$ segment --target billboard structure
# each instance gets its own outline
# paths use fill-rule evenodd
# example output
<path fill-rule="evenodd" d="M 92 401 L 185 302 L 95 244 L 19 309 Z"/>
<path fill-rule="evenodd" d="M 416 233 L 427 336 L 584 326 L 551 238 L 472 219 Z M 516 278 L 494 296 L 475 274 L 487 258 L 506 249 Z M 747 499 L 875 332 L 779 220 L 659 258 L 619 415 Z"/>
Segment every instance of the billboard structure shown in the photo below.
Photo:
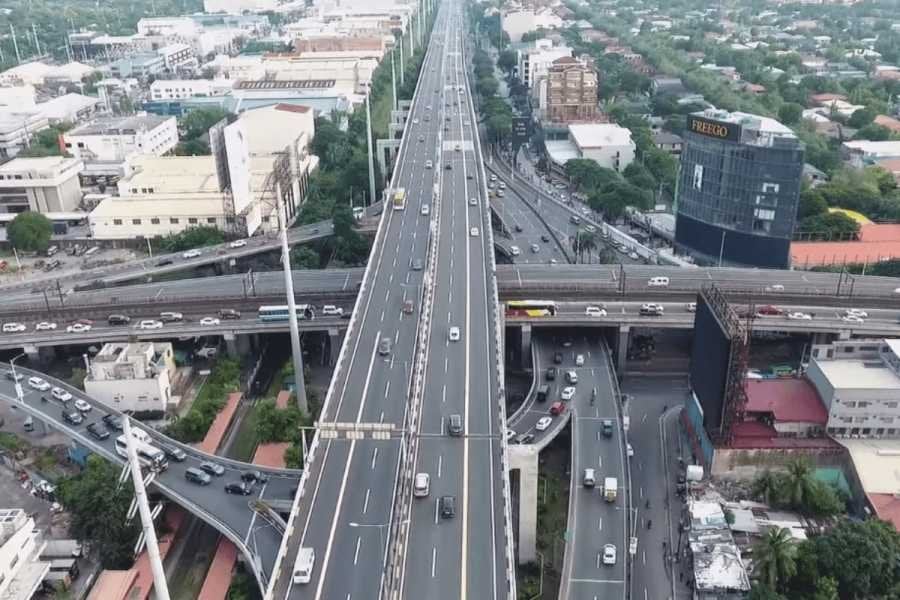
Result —
<path fill-rule="evenodd" d="M 713 444 L 727 447 L 732 439 L 732 426 L 742 420 L 747 399 L 744 387 L 744 379 L 748 364 L 750 335 L 750 319 L 745 325 L 731 307 L 725 295 L 716 286 L 709 286 L 701 290 L 697 304 L 691 362 L 690 381 L 693 392 L 702 410 L 703 427 Z"/>

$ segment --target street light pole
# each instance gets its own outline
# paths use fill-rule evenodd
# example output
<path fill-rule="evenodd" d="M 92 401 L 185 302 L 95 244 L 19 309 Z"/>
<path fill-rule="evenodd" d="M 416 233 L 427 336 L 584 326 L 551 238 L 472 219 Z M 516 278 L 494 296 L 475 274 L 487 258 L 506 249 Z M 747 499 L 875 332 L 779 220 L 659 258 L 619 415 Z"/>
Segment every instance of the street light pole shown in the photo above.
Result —
<path fill-rule="evenodd" d="M 289 314 L 288 318 L 293 361 L 295 386 L 298 409 L 306 416 L 309 412 L 305 386 L 302 352 L 302 347 L 300 343 L 293 284 L 292 272 L 290 262 L 290 249 L 287 238 L 287 208 L 281 197 L 280 186 L 276 184 L 276 208 L 279 218 L 282 261 L 285 289 Z"/>
<path fill-rule="evenodd" d="M 366 125 L 368 157 L 369 177 L 369 206 L 376 201 L 375 194 L 374 156 L 373 151 L 371 114 L 370 101 L 371 91 L 371 84 L 370 84 L 365 97 L 366 115 Z M 401 70 L 401 79 L 402 77 L 402 68 Z"/>
<path fill-rule="evenodd" d="M 27 355 L 25 353 L 21 353 L 10 360 L 10 364 L 11 370 L 15 384 L 15 388 L 17 400 L 19 403 L 23 403 L 23 390 L 18 377 L 16 373 L 15 366 L 15 361 L 22 357 Z"/>

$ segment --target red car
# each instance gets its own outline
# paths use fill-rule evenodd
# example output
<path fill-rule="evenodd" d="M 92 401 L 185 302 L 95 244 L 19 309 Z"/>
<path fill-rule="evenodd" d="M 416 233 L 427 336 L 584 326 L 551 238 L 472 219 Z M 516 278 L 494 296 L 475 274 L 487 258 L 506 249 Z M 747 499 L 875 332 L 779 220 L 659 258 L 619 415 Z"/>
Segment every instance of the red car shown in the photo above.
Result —
<path fill-rule="evenodd" d="M 776 316 L 784 315 L 784 311 L 777 307 L 772 305 L 763 305 L 757 308 L 757 315 Z"/>
<path fill-rule="evenodd" d="M 552 404 L 549 409 L 550 415 L 557 416 L 562 413 L 565 409 L 565 403 L 557 401 Z"/>

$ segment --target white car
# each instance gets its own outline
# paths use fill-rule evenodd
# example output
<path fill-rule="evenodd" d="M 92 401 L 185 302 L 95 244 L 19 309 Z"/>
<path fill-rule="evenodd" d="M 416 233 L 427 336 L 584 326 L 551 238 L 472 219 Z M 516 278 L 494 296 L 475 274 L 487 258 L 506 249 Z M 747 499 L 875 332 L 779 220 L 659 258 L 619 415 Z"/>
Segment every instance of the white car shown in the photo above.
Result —
<path fill-rule="evenodd" d="M 220 319 L 215 317 L 205 317 L 199 320 L 200 325 L 205 326 L 216 326 L 220 324 Z"/>
<path fill-rule="evenodd" d="M 545 431 L 549 427 L 552 422 L 552 417 L 548 416 L 539 418 L 534 428 L 538 431 Z"/>
<path fill-rule="evenodd" d="M 849 316 L 856 316 L 864 319 L 868 317 L 868 315 L 866 311 L 860 309 L 850 308 L 851 309 L 846 309 L 845 314 Z"/>
<path fill-rule="evenodd" d="M 626 445 L 627 452 L 627 456 L 629 457 L 633 457 L 634 455 L 634 451 L 632 446 L 629 442 Z"/>
<path fill-rule="evenodd" d="M 798 320 L 812 320 L 812 315 L 807 313 L 799 312 L 792 312 L 787 314 L 787 319 Z"/>
<path fill-rule="evenodd" d="M 846 322 L 857 323 L 861 324 L 865 322 L 865 319 L 861 316 L 849 314 L 850 315 L 844 315 L 841 320 Z"/>
<path fill-rule="evenodd" d="M 163 323 L 158 320 L 143 320 L 139 322 L 138 328 L 142 330 L 151 330 L 160 329 L 163 327 Z"/>
<path fill-rule="evenodd" d="M 564 401 L 569 401 L 573 399 L 576 391 L 576 388 L 573 386 L 567 386 L 562 389 L 561 395 L 561 399 Z"/>
<path fill-rule="evenodd" d="M 611 544 L 606 544 L 603 548 L 603 564 L 608 565 L 615 565 L 616 561 L 616 549 L 615 545 Z"/>
<path fill-rule="evenodd" d="M 83 413 L 91 412 L 92 406 L 83 399 L 76 399 L 74 403 L 74 407 L 79 411 Z"/>
<path fill-rule="evenodd" d="M 782 292 L 785 290 L 784 285 L 780 284 L 774 284 L 766 287 L 766 291 L 771 292 Z"/>
<path fill-rule="evenodd" d="M 585 315 L 587 316 L 600 317 L 604 317 L 608 315 L 605 309 L 598 306 L 587 306 L 585 309 Z"/>
<path fill-rule="evenodd" d="M 479 235 L 479 231 L 477 227 L 472 227 L 470 230 L 470 235 L 473 237 L 478 237 Z"/>
<path fill-rule="evenodd" d="M 92 326 L 87 324 L 81 323 L 74 323 L 76 324 L 69 325 L 66 330 L 69 333 L 84 333 L 90 331 L 92 328 Z"/>
<path fill-rule="evenodd" d="M 53 387 L 51 393 L 54 398 L 62 402 L 66 402 L 72 399 L 72 395 L 67 391 L 61 388 L 57 387 Z"/>
<path fill-rule="evenodd" d="M 585 362 L 585 358 L 583 354 L 577 354 L 576 356 L 575 363 L 577 367 L 583 366 Z"/>
<path fill-rule="evenodd" d="M 28 385 L 32 388 L 36 390 L 42 391 L 46 391 L 51 388 L 50 384 L 41 378 L 37 377 L 30 377 L 28 380 Z"/>
<path fill-rule="evenodd" d="M 229 248 L 239 248 L 244 247 L 247 245 L 247 241 L 242 239 L 240 240 L 236 240 L 232 242 L 229 244 Z"/>
<path fill-rule="evenodd" d="M 456 326 L 452 326 L 449 330 L 449 341 L 459 341 L 460 337 L 460 329 Z"/>
<path fill-rule="evenodd" d="M 2 327 L 3 333 L 16 333 L 21 332 L 26 330 L 26 326 L 23 324 L 15 322 L 8 323 L 4 323 Z"/>
<path fill-rule="evenodd" d="M 414 118 L 413 120 L 413 124 L 419 124 L 419 120 L 418 118 Z"/>
<path fill-rule="evenodd" d="M 519 256 L 521 252 L 518 246 L 514 245 L 510 247 L 510 252 L 512 256 Z"/>
<path fill-rule="evenodd" d="M 668 277 L 660 276 L 649 278 L 648 283 L 647 282 L 648 287 L 668 287 L 670 282 Z"/>
<path fill-rule="evenodd" d="M 424 204 L 421 208 L 421 215 L 426 216 L 430 214 L 430 207 L 428 204 Z"/>
<path fill-rule="evenodd" d="M 425 163 L 425 168 L 428 169 L 432 169 L 433 167 L 433 162 L 430 160 L 426 160 Z"/>
<path fill-rule="evenodd" d="M 474 197 L 470 197 L 469 200 L 469 205 L 474 206 L 478 205 L 477 204 L 477 199 Z"/>
<path fill-rule="evenodd" d="M 36 324 L 35 329 L 37 331 L 42 331 L 55 330 L 58 325 L 54 322 L 50 322 L 44 321 Z"/>
<path fill-rule="evenodd" d="M 338 307 L 334 305 L 324 305 L 322 309 L 322 314 L 325 316 L 343 316 L 345 310 L 341 307 Z"/>
<path fill-rule="evenodd" d="M 193 249 L 182 253 L 182 258 L 187 259 L 195 258 L 201 256 L 202 252 L 198 249 Z"/>
<path fill-rule="evenodd" d="M 696 310 L 696 302 L 689 302 L 691 303 L 687 303 L 685 307 L 687 311 L 692 313 L 697 311 Z"/>

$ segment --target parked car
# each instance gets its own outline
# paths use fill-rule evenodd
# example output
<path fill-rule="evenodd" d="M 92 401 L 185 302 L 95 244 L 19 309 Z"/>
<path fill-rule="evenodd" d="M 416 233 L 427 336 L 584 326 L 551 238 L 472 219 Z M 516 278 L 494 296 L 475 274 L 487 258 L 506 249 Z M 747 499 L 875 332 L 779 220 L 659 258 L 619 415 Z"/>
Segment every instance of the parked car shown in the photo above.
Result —
<path fill-rule="evenodd" d="M 552 417 L 546 416 L 540 418 L 536 424 L 534 428 L 538 431 L 544 431 L 549 428 L 549 427 L 552 422 Z"/>
<path fill-rule="evenodd" d="M 87 432 L 93 437 L 98 440 L 104 440 L 110 438 L 110 432 L 99 422 L 93 422 L 88 424 L 86 428 Z"/>
<path fill-rule="evenodd" d="M 41 378 L 37 377 L 30 377 L 28 380 L 28 385 L 33 389 L 40 391 L 45 391 L 50 390 L 51 387 L 49 383 Z"/>
<path fill-rule="evenodd" d="M 84 418 L 80 412 L 76 411 L 63 411 L 62 416 L 64 421 L 72 425 L 79 425 L 83 422 Z"/>
<path fill-rule="evenodd" d="M 107 414 L 102 417 L 103 423 L 108 427 L 116 431 L 122 431 L 123 427 L 122 418 L 116 415 L 111 414 Z"/>
<path fill-rule="evenodd" d="M 225 485 L 225 492 L 229 494 L 248 495 L 253 493 L 252 485 L 246 482 L 240 481 L 242 482 L 230 482 Z"/>
<path fill-rule="evenodd" d="M 199 467 L 201 470 L 211 475 L 220 476 L 224 474 L 225 470 L 223 466 L 217 463 L 208 462 L 204 462 L 199 465 Z"/>

